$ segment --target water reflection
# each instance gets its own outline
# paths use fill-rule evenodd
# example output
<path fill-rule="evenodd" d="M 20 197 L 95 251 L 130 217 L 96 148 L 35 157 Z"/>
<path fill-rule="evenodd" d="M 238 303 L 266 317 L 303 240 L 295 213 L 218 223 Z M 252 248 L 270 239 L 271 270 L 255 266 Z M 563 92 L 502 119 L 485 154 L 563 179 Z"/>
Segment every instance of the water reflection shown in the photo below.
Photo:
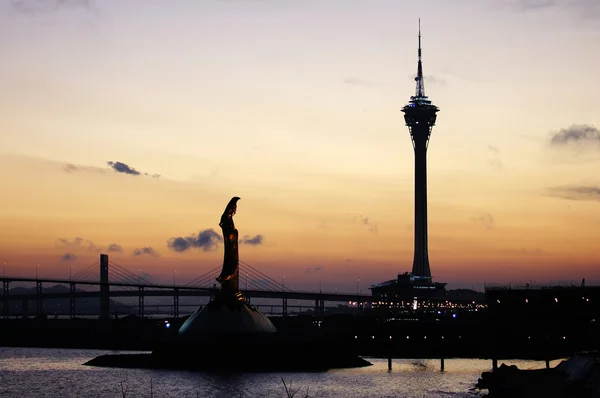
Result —
<path fill-rule="evenodd" d="M 485 395 L 473 386 L 482 372 L 491 369 L 491 360 L 445 359 L 445 372 L 440 372 L 440 360 L 396 359 L 392 360 L 392 371 L 388 372 L 388 359 L 368 359 L 373 363 L 371 367 L 313 373 L 206 373 L 186 371 L 99 368 L 83 366 L 84 362 L 108 351 L 17 348 L 0 348 L 0 396 L 71 397 L 121 397 L 121 382 L 127 390 L 127 397 L 150 396 L 151 382 L 154 396 L 165 397 L 286 397 L 281 378 L 294 389 L 301 387 L 297 396 L 304 396 L 307 387 L 311 397 L 354 397 L 358 398 L 389 397 L 480 397 Z M 545 367 L 544 361 L 504 361 L 523 369 Z M 555 361 L 550 365 L 555 366 L 559 361 Z"/>

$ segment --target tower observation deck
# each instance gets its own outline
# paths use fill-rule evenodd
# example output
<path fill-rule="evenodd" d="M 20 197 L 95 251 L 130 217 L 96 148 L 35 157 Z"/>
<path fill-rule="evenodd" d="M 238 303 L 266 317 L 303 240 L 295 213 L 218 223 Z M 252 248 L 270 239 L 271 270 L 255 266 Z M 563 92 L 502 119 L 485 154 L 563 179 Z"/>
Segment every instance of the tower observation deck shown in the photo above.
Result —
<path fill-rule="evenodd" d="M 436 114 L 439 110 L 425 94 L 422 63 L 421 35 L 419 19 L 418 50 L 418 60 L 415 95 L 410 97 L 409 103 L 403 108 L 405 123 L 409 130 L 415 154 L 414 225 L 414 256 L 412 272 L 412 279 L 432 280 L 428 254 L 427 192 L 427 150 L 432 129 L 436 121 Z"/>

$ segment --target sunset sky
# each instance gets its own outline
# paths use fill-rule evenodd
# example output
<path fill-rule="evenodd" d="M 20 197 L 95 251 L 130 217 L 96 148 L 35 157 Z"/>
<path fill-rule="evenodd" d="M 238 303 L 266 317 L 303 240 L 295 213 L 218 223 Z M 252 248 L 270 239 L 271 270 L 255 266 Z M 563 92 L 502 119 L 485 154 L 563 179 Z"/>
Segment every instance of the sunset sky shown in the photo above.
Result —
<path fill-rule="evenodd" d="M 596 0 L 432 0 L 428 1 L 370 0 L 201 0 L 177 1 L 7 0 L 0 2 L 0 260 L 7 275 L 32 275 L 59 276 L 78 273 L 98 260 L 99 252 L 109 253 L 112 262 L 157 281 L 190 280 L 222 264 L 219 218 L 231 196 L 241 196 L 235 221 L 241 237 L 240 259 L 292 288 L 308 289 L 321 283 L 323 290 L 353 290 L 360 278 L 360 290 L 411 269 L 413 252 L 413 150 L 401 110 L 414 92 L 418 17 L 421 21 L 426 94 L 440 109 L 428 152 L 429 245 L 433 279 L 449 283 L 449 287 L 483 287 L 483 283 L 574 281 L 600 282 L 600 51 L 600 3 Z M 180 236 L 188 245 L 172 244 Z"/>

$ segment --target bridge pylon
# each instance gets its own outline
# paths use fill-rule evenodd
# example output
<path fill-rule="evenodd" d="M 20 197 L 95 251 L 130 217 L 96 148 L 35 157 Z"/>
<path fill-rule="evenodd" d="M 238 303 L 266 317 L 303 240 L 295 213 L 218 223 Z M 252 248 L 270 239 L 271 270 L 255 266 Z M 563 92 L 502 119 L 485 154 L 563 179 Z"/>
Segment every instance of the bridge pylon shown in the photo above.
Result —
<path fill-rule="evenodd" d="M 107 254 L 100 254 L 100 319 L 110 319 L 109 306 L 110 302 L 109 297 L 109 258 Z"/>

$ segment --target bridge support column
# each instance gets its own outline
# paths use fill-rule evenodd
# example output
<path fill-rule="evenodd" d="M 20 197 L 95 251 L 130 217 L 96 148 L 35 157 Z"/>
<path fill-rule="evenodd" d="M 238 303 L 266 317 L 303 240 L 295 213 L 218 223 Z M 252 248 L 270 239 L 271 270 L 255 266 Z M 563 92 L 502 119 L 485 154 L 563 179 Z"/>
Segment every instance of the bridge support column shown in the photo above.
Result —
<path fill-rule="evenodd" d="M 174 289 L 173 306 L 173 316 L 176 318 L 180 317 L 179 316 L 179 289 L 177 288 Z"/>
<path fill-rule="evenodd" d="M 70 319 L 74 319 L 75 318 L 76 310 L 76 306 L 75 287 L 75 283 L 70 283 L 70 287 L 69 306 L 69 311 Z"/>
<path fill-rule="evenodd" d="M 9 306 L 10 286 L 10 282 L 6 280 L 3 280 L 2 300 L 3 308 L 3 318 L 5 319 L 9 317 Z"/>
<path fill-rule="evenodd" d="M 43 301 L 42 296 L 43 290 L 41 281 L 36 281 L 36 297 L 37 311 L 37 315 L 39 315 L 43 313 Z"/>
<path fill-rule="evenodd" d="M 138 299 L 139 299 L 138 307 L 139 317 L 143 317 L 144 315 L 144 288 L 145 287 L 141 286 L 139 288 L 139 295 Z"/>
<path fill-rule="evenodd" d="M 287 298 L 283 298 L 282 307 L 282 313 L 284 317 L 286 317 L 288 312 Z"/>
<path fill-rule="evenodd" d="M 100 319 L 110 319 L 110 311 L 109 304 L 110 306 L 109 293 L 109 259 L 107 254 L 101 254 L 100 257 Z"/>

